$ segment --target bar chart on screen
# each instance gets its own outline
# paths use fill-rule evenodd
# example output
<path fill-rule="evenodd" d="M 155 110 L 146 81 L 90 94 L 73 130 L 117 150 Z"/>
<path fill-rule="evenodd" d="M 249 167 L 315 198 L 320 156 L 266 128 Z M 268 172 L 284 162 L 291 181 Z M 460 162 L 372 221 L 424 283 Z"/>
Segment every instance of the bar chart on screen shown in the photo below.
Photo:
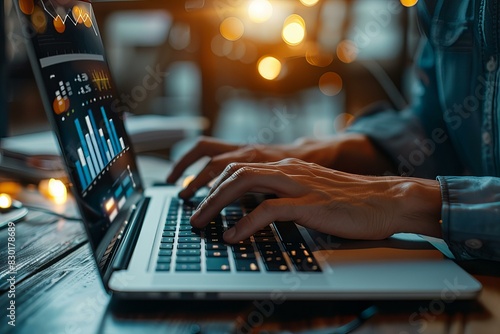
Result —
<path fill-rule="evenodd" d="M 80 183 L 83 189 L 87 189 L 92 183 L 106 168 L 110 164 L 127 148 L 122 137 L 118 137 L 113 119 L 108 117 L 104 108 L 102 106 L 96 116 L 90 108 L 82 120 L 78 118 L 74 119 L 74 124 L 80 145 L 76 149 L 78 160 L 74 161 Z"/>

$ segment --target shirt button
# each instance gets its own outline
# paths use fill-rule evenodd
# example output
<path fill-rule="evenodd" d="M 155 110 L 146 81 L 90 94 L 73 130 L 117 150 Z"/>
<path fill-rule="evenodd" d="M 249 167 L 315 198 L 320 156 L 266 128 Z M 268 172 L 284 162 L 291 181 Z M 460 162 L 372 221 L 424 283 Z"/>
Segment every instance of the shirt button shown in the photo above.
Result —
<path fill-rule="evenodd" d="M 482 243 L 479 239 L 469 239 L 465 241 L 465 244 L 468 248 L 473 249 L 477 249 L 481 248 L 483 244 Z"/>
<path fill-rule="evenodd" d="M 491 142 L 491 135 L 487 132 L 483 132 L 482 137 L 483 143 L 487 145 L 489 145 Z"/>

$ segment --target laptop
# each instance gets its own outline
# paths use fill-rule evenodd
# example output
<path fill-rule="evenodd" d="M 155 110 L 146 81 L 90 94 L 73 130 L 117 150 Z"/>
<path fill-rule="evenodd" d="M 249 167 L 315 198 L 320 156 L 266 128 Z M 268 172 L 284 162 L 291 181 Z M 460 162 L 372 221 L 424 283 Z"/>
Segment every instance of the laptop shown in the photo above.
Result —
<path fill-rule="evenodd" d="M 345 240 L 310 231 L 291 222 L 274 222 L 248 239 L 234 245 L 226 245 L 221 234 L 270 194 L 248 194 L 228 206 L 203 230 L 195 230 L 190 226 L 189 219 L 195 207 L 203 198 L 203 192 L 189 202 L 184 202 L 177 197 L 180 187 L 168 185 L 144 188 L 137 168 L 135 155 L 124 127 L 119 98 L 107 62 L 99 30 L 89 1 L 36 0 L 32 1 L 14 1 L 26 36 L 30 59 L 47 115 L 56 134 L 72 185 L 72 190 L 81 214 L 96 263 L 105 288 L 120 298 L 161 299 L 245 299 L 266 298 L 278 301 L 289 299 L 423 299 L 440 298 L 450 300 L 475 298 L 482 286 L 458 266 L 421 237 L 409 234 L 396 235 L 386 240 L 374 242 Z"/>

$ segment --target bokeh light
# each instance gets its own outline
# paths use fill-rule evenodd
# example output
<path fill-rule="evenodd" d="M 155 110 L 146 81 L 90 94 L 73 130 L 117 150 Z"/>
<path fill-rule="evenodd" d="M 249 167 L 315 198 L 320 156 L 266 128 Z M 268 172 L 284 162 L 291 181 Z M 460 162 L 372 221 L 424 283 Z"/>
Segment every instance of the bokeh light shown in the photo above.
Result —
<path fill-rule="evenodd" d="M 339 94 L 342 89 L 343 83 L 342 78 L 337 73 L 333 72 L 326 72 L 320 77 L 319 82 L 319 87 L 321 91 L 324 95 L 331 96 L 335 96 Z"/>
<path fill-rule="evenodd" d="M 319 1 L 320 0 L 300 0 L 301 3 L 306 6 L 309 7 L 316 5 Z"/>
<path fill-rule="evenodd" d="M 317 44 L 313 43 L 310 43 L 312 44 L 307 46 L 306 51 L 305 57 L 307 62 L 311 65 L 319 67 L 325 67 L 331 64 L 333 60 L 333 55 L 329 52 L 323 51 Z"/>
<path fill-rule="evenodd" d="M 242 37 L 242 36 L 244 32 L 244 26 L 241 20 L 235 17 L 228 17 L 221 23 L 220 28 L 220 32 L 222 36 L 226 39 L 230 41 L 235 41 Z"/>
<path fill-rule="evenodd" d="M 56 17 L 53 21 L 53 23 L 54 27 L 57 32 L 62 33 L 65 31 L 65 24 L 61 18 L 60 16 L 56 16 Z"/>
<path fill-rule="evenodd" d="M 359 51 L 355 43 L 349 40 L 343 40 L 337 45 L 336 52 L 338 59 L 344 63 L 351 63 L 355 61 L 358 55 Z"/>
<path fill-rule="evenodd" d="M 12 205 L 12 199 L 10 195 L 4 193 L 0 193 L 0 209 L 9 209 Z"/>
<path fill-rule="evenodd" d="M 418 0 L 400 0 L 401 4 L 406 7 L 411 7 L 417 4 Z"/>
<path fill-rule="evenodd" d="M 248 10 L 249 17 L 253 22 L 259 23 L 267 21 L 272 16 L 273 10 L 272 4 L 267 0 L 252 0 L 249 5 Z"/>
<path fill-rule="evenodd" d="M 305 23 L 304 19 L 300 16 L 296 14 L 291 14 L 285 21 L 282 32 L 282 37 L 285 42 L 286 43 L 293 46 L 300 44 L 304 40 L 306 32 L 305 27 Z"/>
<path fill-rule="evenodd" d="M 19 7 L 22 13 L 27 14 L 25 15 L 30 15 L 33 13 L 34 9 L 34 0 L 19 0 Z"/>
<path fill-rule="evenodd" d="M 31 16 L 31 21 L 33 26 L 37 33 L 44 33 L 47 27 L 47 20 L 44 12 L 40 7 L 36 6 L 35 5 L 33 12 Z"/>
<path fill-rule="evenodd" d="M 72 9 L 72 11 L 73 19 L 77 22 L 81 24 L 82 23 L 83 23 L 82 13 L 82 9 L 78 6 L 74 6 Z"/>
<path fill-rule="evenodd" d="M 50 178 L 52 179 L 46 180 L 42 180 L 39 185 L 39 191 L 45 196 L 50 199 L 57 204 L 64 204 L 67 200 L 67 188 L 61 180 Z"/>
<path fill-rule="evenodd" d="M 274 57 L 268 56 L 263 56 L 258 62 L 258 71 L 260 75 L 264 78 L 268 80 L 272 80 L 276 79 L 279 75 L 281 71 L 282 66 L 280 61 Z"/>

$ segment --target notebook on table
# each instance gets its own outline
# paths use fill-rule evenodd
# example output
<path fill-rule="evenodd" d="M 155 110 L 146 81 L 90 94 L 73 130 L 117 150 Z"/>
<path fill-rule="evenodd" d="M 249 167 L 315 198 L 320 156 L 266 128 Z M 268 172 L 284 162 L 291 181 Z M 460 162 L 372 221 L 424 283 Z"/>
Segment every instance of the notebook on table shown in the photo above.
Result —
<path fill-rule="evenodd" d="M 455 299 L 467 299 L 475 297 L 481 288 L 479 283 L 428 243 L 415 235 L 400 235 L 381 242 L 360 242 L 343 240 L 309 231 L 291 222 L 274 222 L 251 237 L 234 245 L 224 244 L 221 234 L 269 195 L 248 194 L 224 209 L 205 229 L 197 230 L 192 228 L 188 220 L 204 194 L 187 203 L 177 198 L 179 186 L 159 186 L 145 189 L 138 172 L 135 155 L 123 123 L 123 102 L 116 91 L 91 3 L 87 1 L 68 1 L 42 0 L 30 1 L 14 0 L 27 40 L 30 59 L 47 115 L 56 134 L 97 266 L 105 288 L 121 298 L 160 298 L 237 299 L 271 298 L 306 299 L 417 299 L 440 298 L 443 292 L 453 289 Z M 145 82 L 153 83 L 161 74 L 152 66 Z"/>

